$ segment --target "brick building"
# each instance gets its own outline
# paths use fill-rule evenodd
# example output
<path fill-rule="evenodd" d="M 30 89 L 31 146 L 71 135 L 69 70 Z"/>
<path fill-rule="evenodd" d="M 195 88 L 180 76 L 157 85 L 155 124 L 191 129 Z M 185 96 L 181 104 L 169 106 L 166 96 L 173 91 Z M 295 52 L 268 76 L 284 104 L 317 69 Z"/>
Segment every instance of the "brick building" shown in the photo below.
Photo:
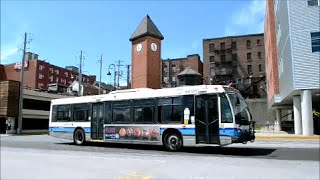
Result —
<path fill-rule="evenodd" d="M 69 86 L 72 82 L 78 78 L 79 73 L 73 70 L 69 67 L 68 69 L 53 65 L 47 62 L 38 59 L 38 55 L 30 52 L 29 52 L 24 55 L 26 56 L 24 68 L 24 87 L 28 89 L 33 89 L 48 90 L 48 84 L 55 83 L 62 86 Z M 11 80 L 20 81 L 20 75 L 21 63 L 14 63 L 12 64 L 4 65 L 3 70 L 4 68 L 4 75 L 3 79 L 7 80 Z M 94 76 L 89 76 L 82 73 L 82 82 L 87 83 L 93 84 L 97 78 Z M 74 66 L 73 69 L 77 69 Z"/>
<path fill-rule="evenodd" d="M 203 41 L 203 47 L 204 69 L 203 74 L 205 81 L 209 84 L 230 84 L 232 81 L 245 97 L 256 98 L 260 98 L 266 96 L 265 87 L 265 81 L 264 36 L 263 34 L 248 34 L 250 35 L 232 36 L 215 38 L 205 39 Z"/>
<path fill-rule="evenodd" d="M 203 70 L 203 64 L 200 59 L 200 56 L 197 54 L 194 54 L 190 55 L 186 56 L 188 57 L 182 58 L 170 59 L 162 60 L 162 87 L 173 87 L 177 85 L 178 85 L 178 80 L 177 78 L 178 74 L 188 67 L 202 74 Z"/>

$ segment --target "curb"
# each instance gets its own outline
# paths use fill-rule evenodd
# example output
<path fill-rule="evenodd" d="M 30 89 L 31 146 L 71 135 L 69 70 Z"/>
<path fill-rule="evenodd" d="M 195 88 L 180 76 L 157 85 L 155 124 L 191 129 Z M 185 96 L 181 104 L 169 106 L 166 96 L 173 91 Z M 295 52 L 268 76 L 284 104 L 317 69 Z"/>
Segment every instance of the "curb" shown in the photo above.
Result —
<path fill-rule="evenodd" d="M 268 136 L 256 136 L 256 140 L 318 140 L 318 141 L 320 140 L 320 136 L 275 136 L 272 135 Z"/>

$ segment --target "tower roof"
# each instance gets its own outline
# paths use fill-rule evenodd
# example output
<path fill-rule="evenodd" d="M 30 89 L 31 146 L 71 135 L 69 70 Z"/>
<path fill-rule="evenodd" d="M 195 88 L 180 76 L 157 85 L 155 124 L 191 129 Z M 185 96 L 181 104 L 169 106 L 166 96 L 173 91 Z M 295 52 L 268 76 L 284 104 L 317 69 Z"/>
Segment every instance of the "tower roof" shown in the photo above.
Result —
<path fill-rule="evenodd" d="M 188 66 L 188 67 L 178 74 L 178 76 L 190 75 L 201 76 L 201 74 L 196 71 L 192 69 Z"/>
<path fill-rule="evenodd" d="M 145 36 L 149 36 L 157 38 L 163 40 L 164 38 L 163 36 L 151 19 L 148 15 L 141 21 L 141 22 L 133 34 L 131 35 L 130 40 L 131 41 L 133 41 L 137 39 Z"/>

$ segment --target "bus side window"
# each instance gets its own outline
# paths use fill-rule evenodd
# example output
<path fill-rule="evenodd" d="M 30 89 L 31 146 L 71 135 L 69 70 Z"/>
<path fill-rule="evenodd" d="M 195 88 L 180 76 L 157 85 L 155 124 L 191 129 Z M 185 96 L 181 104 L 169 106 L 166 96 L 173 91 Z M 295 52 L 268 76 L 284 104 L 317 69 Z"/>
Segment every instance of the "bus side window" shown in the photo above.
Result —
<path fill-rule="evenodd" d="M 139 100 L 134 100 L 133 103 L 133 113 L 134 123 L 140 123 L 149 124 L 154 123 L 155 100 L 153 99 L 143 99 Z"/>
<path fill-rule="evenodd" d="M 57 110 L 57 121 L 71 121 L 71 110 L 70 106 L 72 105 L 58 105 Z"/>
<path fill-rule="evenodd" d="M 182 123 L 183 119 L 183 111 L 182 106 L 181 97 L 174 97 L 172 98 L 159 98 L 158 103 L 158 123 L 160 119 L 161 121 L 161 123 Z"/>
<path fill-rule="evenodd" d="M 74 104 L 73 107 L 73 120 L 76 121 L 88 121 L 88 114 L 89 108 L 87 107 L 89 107 L 87 103 L 83 103 L 81 104 Z"/>
<path fill-rule="evenodd" d="M 131 101 L 115 101 L 117 102 L 113 102 L 112 109 L 112 123 L 128 124 L 132 123 L 132 108 Z"/>

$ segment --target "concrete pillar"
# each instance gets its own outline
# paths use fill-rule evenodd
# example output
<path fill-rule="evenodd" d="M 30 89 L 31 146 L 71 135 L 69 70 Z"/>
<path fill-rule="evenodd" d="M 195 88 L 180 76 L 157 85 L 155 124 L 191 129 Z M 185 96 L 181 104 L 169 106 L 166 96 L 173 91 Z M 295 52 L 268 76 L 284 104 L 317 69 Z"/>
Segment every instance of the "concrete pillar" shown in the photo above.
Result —
<path fill-rule="evenodd" d="M 281 131 L 281 109 L 276 109 L 276 120 L 274 124 L 274 131 Z"/>
<path fill-rule="evenodd" d="M 294 119 L 294 131 L 296 135 L 301 135 L 302 133 L 302 128 L 301 111 L 301 100 L 300 96 L 294 96 L 293 99 L 293 103 Z"/>
<path fill-rule="evenodd" d="M 311 90 L 302 90 L 301 95 L 301 105 L 302 127 L 302 131 L 304 136 L 313 136 L 314 134 L 313 120 L 312 107 L 312 97 Z"/>

